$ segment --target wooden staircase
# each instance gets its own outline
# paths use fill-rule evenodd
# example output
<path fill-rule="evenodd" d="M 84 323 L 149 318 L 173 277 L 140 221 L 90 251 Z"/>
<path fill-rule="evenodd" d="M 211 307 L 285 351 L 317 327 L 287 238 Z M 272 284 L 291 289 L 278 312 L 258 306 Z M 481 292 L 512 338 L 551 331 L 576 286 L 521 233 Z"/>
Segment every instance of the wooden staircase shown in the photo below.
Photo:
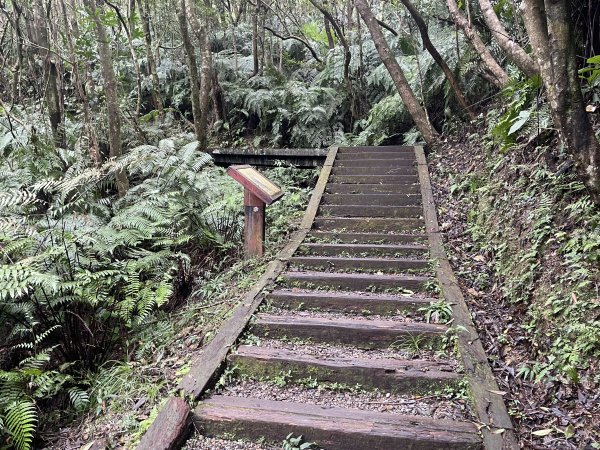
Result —
<path fill-rule="evenodd" d="M 259 339 L 290 340 L 308 346 L 320 343 L 365 349 L 401 347 L 415 341 L 428 348 L 439 348 L 449 326 L 423 322 L 421 309 L 436 300 L 428 290 L 436 282 L 429 259 L 415 151 L 412 147 L 373 148 L 340 148 L 311 232 L 290 260 L 288 270 L 279 277 L 277 287 L 266 298 L 267 311 L 257 314 L 248 332 Z M 300 435 L 326 449 L 476 449 L 482 447 L 482 441 L 474 424 L 468 421 L 438 420 L 424 416 L 410 416 L 296 402 L 214 395 L 201 402 L 194 412 L 195 425 L 206 435 L 216 436 L 227 434 L 250 439 L 265 438 L 279 443 L 290 433 Z M 227 363 L 245 376 L 260 380 L 278 373 L 286 373 L 293 383 L 309 375 L 321 383 L 342 383 L 409 396 L 432 394 L 458 382 L 463 377 L 448 362 L 419 359 L 330 357 L 325 359 L 282 348 L 241 345 L 229 357 Z M 393 314 L 407 314 L 404 321 L 385 318 Z M 316 313 L 337 313 L 331 316 Z"/>
<path fill-rule="evenodd" d="M 187 395 L 200 400 L 192 415 L 195 429 L 204 436 L 280 443 L 291 433 L 328 450 L 430 449 L 517 449 L 512 426 L 466 306 L 442 248 L 424 153 L 420 147 L 394 147 L 332 148 L 299 233 L 274 262 L 259 284 L 208 346 L 180 386 Z M 448 323 L 427 323 L 424 312 L 441 299 L 452 307 L 453 317 Z M 343 387 L 357 387 L 363 392 L 377 393 L 384 410 L 375 410 L 364 402 L 343 402 L 357 392 Z M 273 396 L 266 390 L 239 389 L 239 383 L 269 383 L 273 378 L 286 381 Z M 462 413 L 440 414 L 435 411 L 452 409 L 452 392 L 459 393 L 466 387 L 470 401 L 462 400 Z M 308 379 L 312 390 L 331 385 L 338 386 L 339 394 L 300 396 Z M 417 404 L 426 400 L 428 408 L 406 413 L 384 408 L 395 403 Z M 222 373 L 222 360 L 227 366 L 225 373 L 237 373 L 223 385 L 215 386 L 215 374 Z M 294 392 L 285 394 L 286 385 L 294 386 Z M 152 448 L 150 443 L 137 448 Z"/>

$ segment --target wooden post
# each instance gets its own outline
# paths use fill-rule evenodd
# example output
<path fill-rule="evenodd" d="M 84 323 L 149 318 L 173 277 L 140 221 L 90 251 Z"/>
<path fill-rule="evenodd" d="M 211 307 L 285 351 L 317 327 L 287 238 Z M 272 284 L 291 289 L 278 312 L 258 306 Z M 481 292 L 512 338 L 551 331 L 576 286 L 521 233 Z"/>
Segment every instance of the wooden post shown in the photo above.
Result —
<path fill-rule="evenodd" d="M 265 237 L 265 202 L 245 188 L 244 195 L 245 219 L 245 254 L 247 258 L 251 258 L 262 257 Z"/>
<path fill-rule="evenodd" d="M 255 169 L 249 165 L 232 165 L 227 170 L 227 174 L 240 183 L 244 188 L 244 200 L 245 222 L 244 239 L 245 237 L 245 254 L 246 258 L 254 258 L 263 256 L 263 248 L 265 237 L 265 213 L 266 205 L 269 205 L 281 198 L 285 193 L 276 185 Z"/>

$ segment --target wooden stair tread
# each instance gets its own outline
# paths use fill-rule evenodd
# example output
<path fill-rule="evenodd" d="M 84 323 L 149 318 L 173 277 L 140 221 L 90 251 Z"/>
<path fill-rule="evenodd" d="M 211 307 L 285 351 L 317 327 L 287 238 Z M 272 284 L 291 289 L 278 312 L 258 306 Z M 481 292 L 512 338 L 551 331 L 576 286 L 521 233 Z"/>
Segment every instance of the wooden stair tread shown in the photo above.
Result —
<path fill-rule="evenodd" d="M 351 158 L 347 155 L 344 157 L 338 158 L 335 162 L 335 167 L 388 167 L 392 164 L 396 166 L 412 166 L 417 164 L 416 158 L 410 155 L 378 155 L 377 158 L 361 158 L 357 157 Z"/>
<path fill-rule="evenodd" d="M 341 269 L 346 269 L 350 270 L 354 269 L 373 270 L 425 270 L 429 265 L 429 261 L 425 259 L 408 258 L 362 257 L 349 257 L 310 255 L 308 256 L 299 256 L 290 258 L 290 263 L 295 266 Z"/>
<path fill-rule="evenodd" d="M 348 367 L 359 367 L 373 369 L 379 369 L 391 372 L 419 371 L 424 373 L 437 372 L 449 373 L 453 375 L 458 375 L 453 372 L 453 367 L 448 363 L 418 359 L 410 359 L 378 358 L 374 359 L 345 357 L 327 358 L 319 358 L 309 355 L 299 354 L 298 352 L 285 349 L 245 345 L 240 345 L 234 355 L 242 357 L 249 357 L 265 359 L 266 360 L 275 359 L 306 362 L 317 365 L 321 365 L 339 368 Z"/>
<path fill-rule="evenodd" d="M 318 308 L 325 311 L 359 312 L 364 313 L 366 312 L 388 314 L 398 311 L 407 311 L 416 312 L 419 308 L 428 307 L 436 299 L 420 297 L 413 297 L 398 295 L 356 293 L 350 293 L 334 291 L 297 291 L 278 289 L 269 293 L 268 298 L 273 305 L 282 308 L 295 309 Z"/>
<path fill-rule="evenodd" d="M 416 194 L 381 193 L 382 194 L 355 193 L 350 193 L 346 194 L 324 194 L 321 205 L 354 205 L 377 206 L 419 206 L 423 203 L 420 195 Z"/>
<path fill-rule="evenodd" d="M 337 343 L 369 349 L 376 348 L 384 348 L 394 345 L 407 345 L 417 340 L 425 342 L 438 343 L 448 328 L 443 325 L 375 319 L 371 320 L 362 318 L 317 317 L 298 313 L 294 316 L 288 315 L 275 315 L 262 313 L 257 315 L 257 320 L 251 325 L 254 332 L 263 336 L 307 339 L 322 342 Z"/>
<path fill-rule="evenodd" d="M 360 250 L 377 249 L 393 251 L 422 251 L 424 252 L 428 250 L 428 246 L 424 244 L 373 244 L 351 243 L 303 243 L 300 248 L 317 249 L 340 249 L 341 251 L 355 249 Z"/>
<path fill-rule="evenodd" d="M 297 280 L 304 280 L 321 279 L 324 281 L 328 281 L 335 282 L 339 280 L 365 280 L 373 283 L 377 283 L 394 281 L 401 283 L 408 280 L 421 282 L 425 283 L 433 279 L 430 277 L 415 275 L 379 274 L 347 273 L 327 273 L 315 271 L 303 271 L 301 272 L 285 272 L 282 276 L 286 278 Z"/>
<path fill-rule="evenodd" d="M 196 408 L 194 418 L 196 425 L 208 435 L 218 435 L 229 430 L 243 431 L 245 436 L 255 439 L 264 437 L 270 440 L 280 442 L 291 432 L 297 435 L 302 435 L 309 441 L 316 441 L 322 448 L 337 450 L 363 450 L 367 448 L 446 449 L 481 449 L 481 441 L 472 423 L 447 420 L 437 420 L 426 417 L 401 415 L 298 403 L 249 398 L 221 396 L 213 396 L 203 402 Z"/>
<path fill-rule="evenodd" d="M 348 204 L 325 204 L 320 206 L 319 212 L 322 216 L 324 214 L 333 217 L 371 217 L 394 218 L 416 218 L 421 217 L 423 213 L 422 206 L 418 205 L 391 206 L 389 205 L 370 205 Z"/>
<path fill-rule="evenodd" d="M 374 181 L 370 183 L 354 184 L 350 184 L 338 183 L 333 180 L 327 185 L 325 192 L 328 194 L 371 193 L 373 194 L 384 193 L 409 194 L 420 194 L 420 185 L 416 183 L 412 184 L 384 183 L 378 183 Z"/>
<path fill-rule="evenodd" d="M 375 359 L 344 357 L 316 357 L 285 349 L 253 346 L 240 346 L 234 354 L 229 355 L 229 360 L 244 373 L 259 377 L 267 377 L 275 373 L 286 373 L 296 379 L 305 379 L 307 373 L 321 382 L 334 382 L 352 385 L 359 384 L 364 388 L 386 390 L 390 392 L 418 394 L 442 389 L 450 385 L 455 385 L 462 378 L 450 364 L 436 361 L 383 358 Z"/>
<path fill-rule="evenodd" d="M 384 244 L 398 244 L 413 243 L 417 241 L 425 242 L 427 238 L 424 234 L 408 234 L 404 233 L 394 234 L 388 233 L 344 232 L 315 231 L 310 232 L 309 237 L 316 239 L 319 241 L 314 243 L 327 243 L 326 240 L 341 241 L 338 243 L 346 243 L 371 244 L 375 243 Z"/>
<path fill-rule="evenodd" d="M 415 218 L 361 218 L 325 217 L 321 216 L 314 219 L 314 229 L 329 231 L 336 230 L 364 232 L 366 231 L 383 232 L 397 232 L 413 230 L 423 230 L 425 225 L 424 220 Z"/>

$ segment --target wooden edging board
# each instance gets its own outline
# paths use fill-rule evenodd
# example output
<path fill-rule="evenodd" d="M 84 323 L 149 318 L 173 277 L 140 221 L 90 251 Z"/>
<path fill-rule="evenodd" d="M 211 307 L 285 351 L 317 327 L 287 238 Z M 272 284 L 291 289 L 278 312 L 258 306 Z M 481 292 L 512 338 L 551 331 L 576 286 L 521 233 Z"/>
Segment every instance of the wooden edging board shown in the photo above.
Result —
<path fill-rule="evenodd" d="M 265 273 L 261 276 L 252 289 L 235 308 L 232 314 L 221 327 L 211 342 L 207 344 L 192 364 L 192 368 L 183 378 L 177 388 L 186 396 L 193 401 L 197 400 L 218 371 L 233 346 L 264 298 L 262 293 L 263 289 L 275 281 L 306 237 L 311 228 L 327 184 L 339 147 L 331 147 L 299 228 L 292 236 L 287 244 L 268 265 Z M 162 432 L 167 433 L 164 427 L 169 427 L 169 423 L 157 420 L 160 414 L 147 431 L 145 435 L 151 435 Z M 144 438 L 136 450 L 158 450 L 151 446 L 141 444 L 149 440 Z M 178 433 L 170 433 L 176 441 L 182 438 Z M 177 448 L 167 444 L 164 449 Z M 187 428 L 182 428 L 181 433 L 187 432 Z"/>
<path fill-rule="evenodd" d="M 454 324 L 461 327 L 458 333 L 458 347 L 471 393 L 473 407 L 482 427 L 481 431 L 486 450 L 515 449 L 519 448 L 514 432 L 513 426 L 484 350 L 458 283 L 445 253 L 439 227 L 428 168 L 423 148 L 415 146 L 426 228 L 430 249 L 430 256 L 437 262 L 437 276 L 443 296 L 447 302 L 452 305 Z"/>

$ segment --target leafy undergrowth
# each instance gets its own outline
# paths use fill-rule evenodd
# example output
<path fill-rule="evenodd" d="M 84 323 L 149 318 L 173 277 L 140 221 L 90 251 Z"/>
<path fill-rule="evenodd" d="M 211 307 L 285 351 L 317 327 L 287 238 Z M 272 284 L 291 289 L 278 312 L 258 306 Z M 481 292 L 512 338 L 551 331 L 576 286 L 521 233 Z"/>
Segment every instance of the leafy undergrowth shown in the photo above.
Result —
<path fill-rule="evenodd" d="M 459 278 L 495 374 L 514 422 L 521 444 L 527 448 L 600 448 L 600 211 L 591 202 L 572 174 L 564 155 L 553 156 L 554 142 L 536 148 L 530 141 L 505 152 L 498 152 L 490 139 L 481 139 L 486 133 L 484 121 L 479 121 L 464 137 L 446 140 L 429 159 L 433 173 L 440 220 L 451 262 Z"/>
<path fill-rule="evenodd" d="M 264 268 L 262 262 L 242 260 L 243 194 L 241 187 L 212 163 L 211 157 L 197 150 L 197 144 L 184 134 L 130 150 L 127 155 L 94 168 L 79 152 L 46 148 L 44 153 L 32 155 L 27 147 L 14 146 L 0 168 L 0 336 L 0 445 L 11 444 L 19 449 L 42 448 L 49 442 L 69 442 L 108 436 L 120 446 L 145 429 L 162 395 L 172 390 L 194 355 Z M 310 187 L 314 182 L 316 172 L 283 167 L 272 169 L 267 175 L 283 187 L 288 195 L 270 208 L 267 258 L 283 243 L 307 204 Z M 124 197 L 117 196 L 114 179 L 121 172 L 126 170 L 131 186 Z M 55 434 L 56 427 L 83 416 L 83 426 Z"/>
<path fill-rule="evenodd" d="M 153 421 L 165 399 L 176 393 L 176 387 L 206 343 L 210 341 L 234 308 L 262 274 L 269 262 L 285 244 L 290 234 L 297 229 L 309 199 L 310 189 L 315 183 L 318 170 L 304 170 L 281 166 L 266 171 L 267 176 L 282 187 L 286 194 L 282 199 L 268 208 L 265 256 L 262 260 L 246 260 L 238 253 L 227 256 L 198 274 L 191 294 L 179 309 L 156 313 L 144 329 L 133 335 L 124 361 L 109 361 L 96 373 L 89 376 L 91 407 L 70 427 L 43 435 L 49 448 L 64 449 L 83 446 L 91 442 L 104 442 L 108 445 L 120 448 L 133 448 Z M 240 190 L 230 200 L 241 209 L 243 197 Z M 229 244 L 241 248 L 238 240 Z"/>

